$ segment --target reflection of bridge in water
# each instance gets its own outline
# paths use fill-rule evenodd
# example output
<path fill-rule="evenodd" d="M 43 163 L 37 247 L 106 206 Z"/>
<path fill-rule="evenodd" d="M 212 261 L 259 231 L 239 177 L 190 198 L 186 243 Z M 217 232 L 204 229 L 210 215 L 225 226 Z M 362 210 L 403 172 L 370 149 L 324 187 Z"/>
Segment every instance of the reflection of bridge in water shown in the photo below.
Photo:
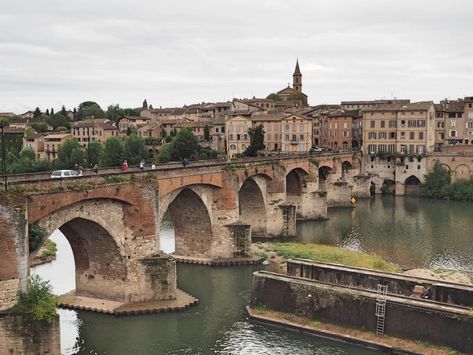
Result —
<path fill-rule="evenodd" d="M 297 219 L 326 219 L 328 206 L 350 205 L 352 193 L 368 197 L 370 180 L 359 176 L 359 158 L 352 153 L 286 156 L 275 158 L 249 158 L 234 160 L 230 163 L 221 161 L 196 163 L 187 168 L 174 164 L 166 164 L 154 170 L 120 172 L 116 169 L 104 170 L 100 174 L 62 181 L 52 180 L 42 174 L 31 174 L 12 177 L 10 187 L 29 195 L 28 200 L 4 206 L 2 212 L 0 249 L 6 251 L 0 263 L 0 290 L 16 290 L 24 287 L 28 267 L 26 230 L 28 223 L 34 223 L 45 229 L 49 235 L 58 228 L 68 240 L 73 251 L 76 268 L 76 295 L 84 296 L 126 303 L 168 300 L 176 297 L 175 263 L 173 259 L 159 254 L 159 231 L 162 219 L 167 210 L 171 214 L 175 231 L 176 256 L 202 260 L 250 259 L 251 236 L 295 236 Z M 1 303 L 3 308 L 11 307 L 15 298 Z"/>

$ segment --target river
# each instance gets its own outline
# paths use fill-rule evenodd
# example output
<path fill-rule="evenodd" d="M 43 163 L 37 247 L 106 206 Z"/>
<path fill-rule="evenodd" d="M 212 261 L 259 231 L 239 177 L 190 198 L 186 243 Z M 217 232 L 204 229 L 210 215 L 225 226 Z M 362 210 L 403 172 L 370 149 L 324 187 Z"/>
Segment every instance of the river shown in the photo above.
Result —
<path fill-rule="evenodd" d="M 366 350 L 251 323 L 246 317 L 244 307 L 249 302 L 252 272 L 262 267 L 215 268 L 193 265 L 178 265 L 178 287 L 199 298 L 200 302 L 197 306 L 183 312 L 141 316 L 116 317 L 80 311 L 59 310 L 61 321 L 61 346 L 63 354 L 261 354 L 374 354 Z M 322 222 L 302 222 L 298 224 L 299 239 L 381 254 L 386 258 L 407 267 L 426 267 L 460 269 L 473 271 L 473 208 L 468 203 L 435 201 L 404 197 L 378 196 L 373 200 L 358 201 L 355 209 L 329 209 L 330 220 Z M 58 230 L 50 238 L 58 244 L 57 261 L 36 267 L 33 272 L 50 281 L 57 295 L 75 288 L 73 255 L 68 242 Z M 161 238 L 162 249 L 167 252 L 173 252 L 173 227 L 165 226 Z"/>

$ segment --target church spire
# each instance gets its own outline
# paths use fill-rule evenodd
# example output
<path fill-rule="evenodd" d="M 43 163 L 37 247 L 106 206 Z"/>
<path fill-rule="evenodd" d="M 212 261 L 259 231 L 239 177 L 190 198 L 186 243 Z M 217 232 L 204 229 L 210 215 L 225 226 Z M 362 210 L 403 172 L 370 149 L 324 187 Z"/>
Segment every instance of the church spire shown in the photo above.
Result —
<path fill-rule="evenodd" d="M 293 76 L 293 89 L 300 93 L 302 93 L 302 75 L 300 71 L 298 60 L 297 59 L 295 70 Z"/>

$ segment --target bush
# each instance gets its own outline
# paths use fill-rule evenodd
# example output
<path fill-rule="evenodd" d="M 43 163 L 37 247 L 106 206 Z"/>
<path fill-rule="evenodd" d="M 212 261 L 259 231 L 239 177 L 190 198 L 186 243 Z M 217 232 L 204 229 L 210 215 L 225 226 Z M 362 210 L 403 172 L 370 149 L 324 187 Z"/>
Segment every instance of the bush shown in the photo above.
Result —
<path fill-rule="evenodd" d="M 47 231 L 36 224 L 29 224 L 28 227 L 28 232 L 29 246 L 30 252 L 32 252 L 38 250 L 41 245 L 42 245 L 43 241 L 47 236 Z"/>
<path fill-rule="evenodd" d="M 44 281 L 37 275 L 31 275 L 28 280 L 26 292 L 20 292 L 18 303 L 13 309 L 15 313 L 28 315 L 32 317 L 32 319 L 45 322 L 51 324 L 56 316 L 56 298 L 53 294 L 52 287 L 48 281 Z"/>

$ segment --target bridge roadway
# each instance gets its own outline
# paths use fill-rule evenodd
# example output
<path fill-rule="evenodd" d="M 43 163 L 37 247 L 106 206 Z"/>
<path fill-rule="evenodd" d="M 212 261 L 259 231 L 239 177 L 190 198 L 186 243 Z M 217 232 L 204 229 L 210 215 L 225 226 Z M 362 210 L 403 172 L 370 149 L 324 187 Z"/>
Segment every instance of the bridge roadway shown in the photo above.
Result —
<path fill-rule="evenodd" d="M 0 303 L 6 308 L 14 302 L 18 288 L 24 288 L 28 268 L 28 225 L 35 224 L 44 229 L 49 236 L 57 228 L 66 236 L 73 251 L 76 268 L 76 295 L 126 303 L 156 301 L 173 299 L 176 295 L 175 263 L 173 258 L 159 254 L 159 237 L 161 221 L 167 211 L 171 215 L 175 231 L 176 255 L 180 257 L 213 260 L 247 258 L 251 256 L 251 236 L 290 237 L 296 234 L 296 219 L 323 219 L 327 217 L 327 206 L 350 205 L 350 199 L 356 185 L 359 191 L 369 192 L 368 180 L 359 178 L 359 157 L 352 152 L 291 155 L 213 161 L 193 162 L 187 169 L 178 163 L 158 165 L 155 170 L 134 168 L 122 173 L 120 168 L 102 169 L 97 176 L 88 171 L 85 176 L 72 179 L 51 179 L 49 174 L 28 174 L 9 176 L 10 192 L 2 197 L 27 195 L 27 199 L 0 199 L 0 250 L 5 251 L 0 262 L 0 292 Z"/>

